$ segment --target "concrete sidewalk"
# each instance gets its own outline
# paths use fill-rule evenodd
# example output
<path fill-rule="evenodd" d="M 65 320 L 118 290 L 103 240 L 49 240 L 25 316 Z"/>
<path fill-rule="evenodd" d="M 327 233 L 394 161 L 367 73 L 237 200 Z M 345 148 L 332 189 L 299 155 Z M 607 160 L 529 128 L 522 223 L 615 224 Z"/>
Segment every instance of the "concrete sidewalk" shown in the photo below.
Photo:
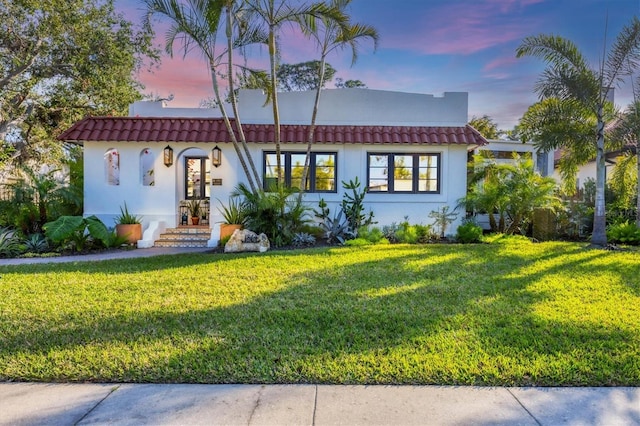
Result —
<path fill-rule="evenodd" d="M 182 385 L 160 384 L 72 384 L 0 383 L 0 425 L 70 425 L 105 424 L 128 425 L 210 424 L 233 425 L 528 425 L 640 425 L 640 388 L 510 388 L 419 386 L 341 386 L 319 385 Z"/>

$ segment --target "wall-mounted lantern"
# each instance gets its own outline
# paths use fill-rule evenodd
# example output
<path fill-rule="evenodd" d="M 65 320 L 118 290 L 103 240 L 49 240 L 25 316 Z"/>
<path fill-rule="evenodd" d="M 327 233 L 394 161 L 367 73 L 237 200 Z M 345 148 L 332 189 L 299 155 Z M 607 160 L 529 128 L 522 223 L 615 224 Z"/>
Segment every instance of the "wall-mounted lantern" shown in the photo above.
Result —
<path fill-rule="evenodd" d="M 216 145 L 214 149 L 212 151 L 212 165 L 217 168 L 221 165 L 221 149 Z"/>
<path fill-rule="evenodd" d="M 165 166 L 170 167 L 173 163 L 173 150 L 168 144 L 164 149 L 164 162 Z"/>

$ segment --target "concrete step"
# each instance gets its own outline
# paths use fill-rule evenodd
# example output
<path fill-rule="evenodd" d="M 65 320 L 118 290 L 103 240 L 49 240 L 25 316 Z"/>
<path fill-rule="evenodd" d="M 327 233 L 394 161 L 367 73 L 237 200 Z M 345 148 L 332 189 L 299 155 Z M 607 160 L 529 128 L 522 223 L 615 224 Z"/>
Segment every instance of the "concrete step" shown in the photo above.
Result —
<path fill-rule="evenodd" d="M 186 227 L 172 228 L 168 228 L 161 234 L 159 239 L 154 244 L 155 247 L 207 247 L 207 243 L 209 239 L 211 231 L 208 226 L 184 226 Z"/>
<path fill-rule="evenodd" d="M 197 240 L 158 240 L 154 243 L 154 247 L 166 247 L 187 248 L 207 248 L 207 241 Z"/>

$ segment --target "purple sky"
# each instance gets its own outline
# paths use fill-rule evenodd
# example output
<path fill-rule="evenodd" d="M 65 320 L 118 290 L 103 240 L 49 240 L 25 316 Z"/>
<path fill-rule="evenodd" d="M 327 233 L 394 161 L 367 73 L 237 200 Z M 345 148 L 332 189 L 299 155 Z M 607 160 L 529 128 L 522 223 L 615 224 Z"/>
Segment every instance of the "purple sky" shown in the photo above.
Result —
<path fill-rule="evenodd" d="M 374 53 L 371 43 L 362 44 L 357 64 L 350 67 L 351 55 L 346 51 L 329 58 L 329 62 L 338 70 L 336 77 L 362 80 L 372 89 L 434 94 L 438 96 L 447 91 L 469 92 L 469 117 L 487 114 L 503 129 L 511 129 L 529 106 L 538 100 L 532 88 L 544 67 L 544 62 L 534 58 L 515 59 L 515 50 L 524 37 L 541 33 L 558 35 L 573 40 L 595 67 L 602 56 L 605 41 L 609 45 L 623 26 L 629 22 L 632 16 L 640 14 L 640 0 L 353 0 L 350 11 L 353 21 L 375 26 L 381 35 L 378 50 Z M 146 93 L 165 97 L 172 93 L 176 98 L 169 104 L 174 107 L 197 107 L 201 100 L 212 96 L 211 81 L 204 61 L 197 54 L 183 59 L 181 52 L 173 59 L 164 56 L 159 70 L 141 72 L 140 79 L 146 86 Z M 282 60 L 288 64 L 317 59 L 312 44 L 290 30 L 285 30 L 281 37 L 283 41 Z M 116 0 L 116 7 L 135 23 L 143 14 L 141 2 L 134 0 Z M 616 89 L 616 104 L 624 108 L 631 100 L 630 85 Z M 255 54 L 255 64 L 266 64 L 267 56 L 264 50 Z M 157 26 L 159 45 L 164 39 L 164 32 Z M 325 87 L 334 88 L 333 82 Z"/>

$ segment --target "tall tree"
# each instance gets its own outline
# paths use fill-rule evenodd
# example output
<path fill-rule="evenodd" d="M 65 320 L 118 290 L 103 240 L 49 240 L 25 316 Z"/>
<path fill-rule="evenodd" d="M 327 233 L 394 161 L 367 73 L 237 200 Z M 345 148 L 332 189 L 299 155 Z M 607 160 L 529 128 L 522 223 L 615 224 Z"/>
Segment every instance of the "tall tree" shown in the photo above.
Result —
<path fill-rule="evenodd" d="M 594 225 L 591 242 L 595 246 L 603 246 L 607 245 L 606 226 L 605 189 L 605 147 L 604 143 L 605 109 L 608 93 L 636 68 L 640 57 L 640 20 L 635 16 L 629 24 L 622 29 L 607 54 L 597 69 L 591 68 L 582 54 L 573 42 L 558 36 L 542 35 L 527 37 L 517 49 L 517 57 L 532 56 L 544 60 L 548 65 L 534 88 L 541 98 L 555 97 L 564 100 L 571 100 L 593 113 L 597 117 L 596 135 L 593 142 L 596 148 L 596 200 L 594 212 Z"/>
<path fill-rule="evenodd" d="M 144 23 L 149 27 L 154 16 L 160 16 L 169 22 L 170 26 L 166 32 L 165 51 L 173 57 L 175 41 L 182 40 L 184 56 L 193 49 L 198 49 L 207 62 L 211 77 L 215 101 L 220 108 L 223 119 L 233 145 L 251 189 L 255 192 L 259 187 L 259 177 L 246 143 L 243 132 L 239 132 L 240 142 L 236 136 L 236 132 L 231 123 L 222 98 L 218 77 L 224 71 L 228 72 L 222 61 L 226 56 L 228 66 L 232 67 L 233 48 L 237 46 L 231 39 L 233 35 L 233 17 L 235 12 L 234 8 L 239 4 L 231 0 L 145 0 L 148 14 Z M 221 21 L 226 11 L 227 17 L 224 33 L 228 41 L 227 47 L 219 50 L 216 43 L 221 27 Z M 236 128 L 241 130 L 240 116 L 236 113 Z M 230 84 L 230 93 L 233 94 L 233 86 Z M 236 96 L 231 96 L 233 106 Z"/>
<path fill-rule="evenodd" d="M 357 80 L 350 79 L 345 81 L 344 79 L 340 78 L 336 78 L 335 87 L 340 89 L 349 88 L 367 88 L 367 85 L 359 79 Z"/>
<path fill-rule="evenodd" d="M 56 163 L 64 156 L 60 144 L 54 139 L 60 132 L 85 115 L 126 114 L 129 103 L 142 98 L 140 91 L 143 87 L 134 76 L 146 59 L 157 60 L 157 53 L 152 46 L 151 33 L 145 29 L 138 30 L 120 14 L 115 13 L 112 0 L 0 0 L 0 141 L 5 155 L 0 160 L 0 165 L 27 163 L 31 160 Z"/>
<path fill-rule="evenodd" d="M 576 180 L 579 166 L 583 165 L 594 159 L 596 154 L 595 145 L 597 118 L 594 113 L 575 101 L 555 98 L 547 98 L 529 107 L 521 119 L 518 126 L 518 134 L 523 141 L 533 141 L 535 148 L 549 153 L 561 146 L 561 156 L 559 162 L 559 169 L 562 180 L 562 187 L 564 194 L 573 195 L 577 189 Z M 605 117 L 609 119 L 613 117 L 613 111 L 612 104 L 608 103 L 605 109 L 606 113 Z"/>
<path fill-rule="evenodd" d="M 487 115 L 480 116 L 482 117 L 473 116 L 468 124 L 470 125 L 480 132 L 481 135 L 487 139 L 497 139 L 499 136 L 499 132 L 497 124 L 493 120 L 492 118 Z"/>
<path fill-rule="evenodd" d="M 278 86 L 279 90 L 287 92 L 294 91 L 303 91 L 316 90 L 321 83 L 323 88 L 327 81 L 331 81 L 336 71 L 329 63 L 325 63 L 325 70 L 324 68 L 325 78 L 322 84 L 318 78 L 322 64 L 317 60 L 294 64 L 281 64 L 278 68 L 277 72 Z"/>
<path fill-rule="evenodd" d="M 313 26 L 306 22 L 301 22 L 303 30 L 315 41 L 320 53 L 320 57 L 317 78 L 317 84 L 311 120 L 307 136 L 307 149 L 301 182 L 300 191 L 306 190 L 311 150 L 314 142 L 314 135 L 321 91 L 327 77 L 326 68 L 326 58 L 333 51 L 346 48 L 351 50 L 352 65 L 357 61 L 359 44 L 363 41 L 372 40 L 376 50 L 379 37 L 377 30 L 372 26 L 356 23 L 352 23 L 348 20 L 337 21 L 326 17 L 319 17 Z M 352 0 L 328 0 L 329 5 L 347 18 L 346 10 Z"/>

